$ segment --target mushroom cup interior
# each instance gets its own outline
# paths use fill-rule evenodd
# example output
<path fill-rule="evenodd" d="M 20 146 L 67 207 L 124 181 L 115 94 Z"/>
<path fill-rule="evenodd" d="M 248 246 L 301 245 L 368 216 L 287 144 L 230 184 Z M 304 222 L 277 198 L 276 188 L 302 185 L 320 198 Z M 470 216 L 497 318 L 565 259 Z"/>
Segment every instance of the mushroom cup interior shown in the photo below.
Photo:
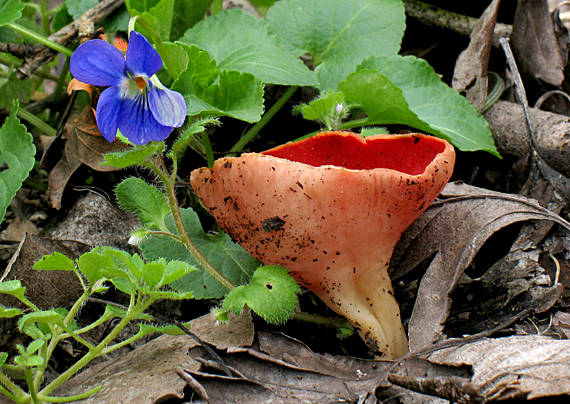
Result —
<path fill-rule="evenodd" d="M 411 175 L 421 174 L 437 155 L 445 150 L 445 143 L 435 137 L 417 136 L 403 136 L 363 138 L 348 135 L 348 132 L 337 132 L 333 134 L 327 133 L 319 135 L 297 142 L 293 142 L 262 152 L 262 154 L 286 159 L 307 164 L 316 167 L 329 165 L 358 170 L 366 170 L 380 168 L 396 170 Z"/>

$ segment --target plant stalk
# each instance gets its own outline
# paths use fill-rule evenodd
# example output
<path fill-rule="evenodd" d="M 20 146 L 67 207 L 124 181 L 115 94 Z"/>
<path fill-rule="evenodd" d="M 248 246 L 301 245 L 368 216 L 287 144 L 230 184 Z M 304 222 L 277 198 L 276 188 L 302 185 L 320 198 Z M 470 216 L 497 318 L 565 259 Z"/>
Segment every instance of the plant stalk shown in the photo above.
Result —
<path fill-rule="evenodd" d="M 57 43 L 44 36 L 37 33 L 19 24 L 15 23 L 9 23 L 4 25 L 20 33 L 25 36 L 46 46 L 71 58 L 73 52 L 72 50 Z"/>
<path fill-rule="evenodd" d="M 46 386 L 46 387 L 39 392 L 40 395 L 47 395 L 53 392 L 58 387 L 84 367 L 92 360 L 99 356 L 106 346 L 110 344 L 132 319 L 136 318 L 140 313 L 134 310 L 134 295 L 131 295 L 131 303 L 126 315 L 115 327 L 94 349 L 90 350 L 80 359 Z"/>
<path fill-rule="evenodd" d="M 19 108 L 17 112 L 17 116 L 22 119 L 28 122 L 34 126 L 46 135 L 51 137 L 55 137 L 58 131 L 52 127 L 44 121 L 28 111 L 24 109 Z"/>
<path fill-rule="evenodd" d="M 297 86 L 290 86 L 285 92 L 272 106 L 262 117 L 259 121 L 246 132 L 234 145 L 230 150 L 231 153 L 240 152 L 259 132 L 276 114 L 285 104 L 292 96 L 298 88 Z"/>
<path fill-rule="evenodd" d="M 186 247 L 202 268 L 224 287 L 230 291 L 236 286 L 212 265 L 195 245 L 186 231 L 177 201 L 175 190 L 175 179 L 171 179 L 158 165 L 156 161 L 155 162 L 144 164 L 157 174 L 165 186 L 171 212 L 178 232 L 181 238 L 182 244 Z"/>

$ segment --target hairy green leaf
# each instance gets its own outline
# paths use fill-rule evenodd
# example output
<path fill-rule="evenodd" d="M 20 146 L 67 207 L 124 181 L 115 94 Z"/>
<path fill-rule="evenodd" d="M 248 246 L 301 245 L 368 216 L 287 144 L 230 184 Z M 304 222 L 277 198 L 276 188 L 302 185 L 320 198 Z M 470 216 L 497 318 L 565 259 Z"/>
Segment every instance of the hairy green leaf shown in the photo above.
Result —
<path fill-rule="evenodd" d="M 0 352 L 0 368 L 5 364 L 7 359 L 8 359 L 8 353 L 4 352 Z"/>
<path fill-rule="evenodd" d="M 167 196 L 157 188 L 136 177 L 131 177 L 122 181 L 115 189 L 115 193 L 118 202 L 121 207 L 137 215 L 140 219 L 144 227 L 150 229 L 159 229 L 165 231 L 166 227 L 164 221 L 165 216 L 170 212 Z"/>
<path fill-rule="evenodd" d="M 168 155 L 172 158 L 179 158 L 190 144 L 194 136 L 195 135 L 201 133 L 206 129 L 205 126 L 209 124 L 219 125 L 220 123 L 218 119 L 212 118 L 205 118 L 193 122 L 189 127 L 185 128 L 180 136 L 176 140 L 171 147 L 171 151 Z"/>
<path fill-rule="evenodd" d="M 228 235 L 221 232 L 215 235 L 205 233 L 195 212 L 191 209 L 182 209 L 181 212 L 186 230 L 192 240 L 208 261 L 212 264 L 234 284 L 240 285 L 248 282 L 259 262 L 252 257 L 240 246 L 232 241 Z M 179 260 L 190 264 L 200 269 L 184 276 L 171 284 L 174 289 L 183 292 L 192 292 L 196 298 L 222 298 L 228 291 L 205 271 L 201 269 L 198 263 L 183 245 L 169 238 L 162 236 L 152 236 L 142 242 L 140 246 L 146 259 L 151 261 L 162 257 L 171 260 Z M 167 225 L 172 232 L 176 231 L 171 216 L 167 216 Z"/>
<path fill-rule="evenodd" d="M 0 304 L 0 318 L 11 318 L 22 314 L 24 312 L 23 311 L 17 308 L 8 308 Z"/>
<path fill-rule="evenodd" d="M 25 6 L 21 0 L 0 0 L 0 26 L 10 23 L 14 22 L 22 17 L 22 13 L 21 13 Z"/>
<path fill-rule="evenodd" d="M 90 288 L 94 286 L 96 282 L 103 278 L 103 268 L 109 268 L 113 266 L 113 260 L 110 256 L 105 256 L 95 251 L 91 251 L 81 255 L 77 261 L 78 267 L 80 272 L 85 275 L 89 283 Z"/>
<path fill-rule="evenodd" d="M 294 312 L 297 304 L 297 299 L 296 295 L 300 292 L 300 288 L 296 281 L 289 274 L 286 268 L 279 266 L 262 266 L 257 269 L 253 275 L 249 285 L 243 285 L 236 288 L 231 291 L 224 300 L 223 305 L 223 309 L 239 314 L 246 305 L 266 321 L 273 324 L 280 324 L 290 319 Z"/>
<path fill-rule="evenodd" d="M 179 328 L 179 327 L 173 324 L 160 325 L 156 325 L 144 323 L 138 323 L 140 330 L 139 332 L 145 335 L 152 333 L 161 333 L 171 335 L 182 335 L 186 333 Z M 188 322 L 183 324 L 187 329 L 191 329 L 191 324 L 192 323 Z"/>
<path fill-rule="evenodd" d="M 271 7 L 266 16 L 271 31 L 275 33 L 281 42 L 286 44 L 298 54 L 309 53 L 312 58 L 312 63 L 316 68 L 321 90 L 328 89 L 336 89 L 339 82 L 353 72 L 361 61 L 372 56 L 396 54 L 399 50 L 405 26 L 404 6 L 401 0 L 281 0 Z"/>
<path fill-rule="evenodd" d="M 17 100 L 14 101 L 10 114 L 6 119 L 0 129 L 0 166 L 7 164 L 7 169 L 0 171 L 0 223 L 3 221 L 6 211 L 12 200 L 33 167 L 35 162 L 35 149 L 32 136 L 20 122 L 16 115 L 19 106 Z"/>
<path fill-rule="evenodd" d="M 172 85 L 172 89 L 183 94 L 186 101 L 188 115 L 213 116 L 228 116 L 248 122 L 255 122 L 259 120 L 264 110 L 263 97 L 263 83 L 250 74 L 233 71 L 222 71 L 216 68 L 215 63 L 206 52 L 195 46 L 190 46 L 176 41 L 177 45 L 184 48 L 188 56 L 188 65 L 186 69 Z"/>
<path fill-rule="evenodd" d="M 108 165 L 120 168 L 124 168 L 143 163 L 147 158 L 152 156 L 155 154 L 160 154 L 164 148 L 164 142 L 151 142 L 144 145 L 135 147 L 125 151 L 108 153 L 104 155 L 105 160 L 101 165 Z"/>
<path fill-rule="evenodd" d="M 21 317 L 18 321 L 18 329 L 22 332 L 27 333 L 27 329 L 30 327 L 34 327 L 38 324 L 53 325 L 58 325 L 64 329 L 63 316 L 55 310 L 44 310 L 42 311 L 37 311 L 26 314 Z"/>
<path fill-rule="evenodd" d="M 216 62 L 219 69 L 224 70 L 233 70 L 245 73 L 250 73 L 263 82 L 284 85 L 318 86 L 317 75 L 306 67 L 296 54 L 279 43 L 276 36 L 269 33 L 267 24 L 263 19 L 259 19 L 238 9 L 223 11 L 198 23 L 191 29 L 187 31 L 181 41 L 185 43 L 195 45 L 207 51 Z"/>
<path fill-rule="evenodd" d="M 344 102 L 344 96 L 343 92 L 323 91 L 318 98 L 306 104 L 302 104 L 299 109 L 305 119 L 312 120 L 323 120 L 332 113 L 333 113 L 340 103 L 341 107 Z"/>
<path fill-rule="evenodd" d="M 396 86 L 400 89 L 409 109 L 425 126 L 401 122 L 444 138 L 448 140 L 461 150 L 466 151 L 485 150 L 499 157 L 487 122 L 465 98 L 444 83 L 425 60 L 409 56 L 404 57 L 396 55 L 390 56 L 369 58 L 362 63 L 359 69 L 370 69 L 378 71 L 384 75 Z M 383 96 L 380 91 L 374 102 L 360 102 L 369 116 L 371 123 L 390 123 L 384 121 L 371 118 L 375 111 L 384 109 L 394 101 L 389 95 Z M 370 83 L 369 92 L 377 91 L 377 87 Z M 347 102 L 357 101 L 347 96 Z M 368 93 L 366 97 L 371 98 Z M 346 90 L 347 86 L 342 87 Z"/>
<path fill-rule="evenodd" d="M 51 255 L 45 255 L 39 260 L 34 264 L 33 268 L 37 270 L 44 270 L 49 271 L 54 270 L 69 271 L 73 271 L 76 269 L 74 261 L 68 257 L 56 251 Z"/>
<path fill-rule="evenodd" d="M 21 281 L 17 280 L 6 281 L 0 282 L 0 293 L 10 295 L 20 300 L 25 299 L 25 295 L 26 287 L 22 286 Z"/>

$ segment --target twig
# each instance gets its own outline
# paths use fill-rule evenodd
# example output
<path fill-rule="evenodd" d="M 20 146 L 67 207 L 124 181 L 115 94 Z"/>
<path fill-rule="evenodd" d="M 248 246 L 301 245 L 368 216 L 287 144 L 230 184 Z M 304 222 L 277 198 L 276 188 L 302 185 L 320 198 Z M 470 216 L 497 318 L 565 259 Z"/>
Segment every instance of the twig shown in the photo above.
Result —
<path fill-rule="evenodd" d="M 68 46 L 73 43 L 76 37 L 85 37 L 90 35 L 95 31 L 94 27 L 96 26 L 123 3 L 123 0 L 104 0 L 83 14 L 80 18 L 65 26 L 58 31 L 49 36 L 48 39 L 64 46 Z M 23 79 L 27 78 L 35 72 L 40 67 L 54 58 L 58 54 L 51 49 L 42 46 L 30 56 L 24 57 L 24 62 L 18 69 L 18 78 Z"/>
<path fill-rule="evenodd" d="M 41 50 L 44 49 L 44 46 L 36 44 L 11 43 L 10 43 L 0 42 L 0 52 L 7 53 L 22 59 L 28 58 L 33 56 Z"/>
<path fill-rule="evenodd" d="M 449 29 L 450 30 L 463 35 L 469 36 L 478 20 L 477 18 L 471 17 L 448 11 L 420 1 L 414 0 L 404 0 L 406 12 L 409 16 L 418 20 L 426 25 Z M 499 46 L 499 38 L 511 35 L 512 29 L 512 25 L 497 23 L 494 31 L 493 42 L 493 46 Z"/>

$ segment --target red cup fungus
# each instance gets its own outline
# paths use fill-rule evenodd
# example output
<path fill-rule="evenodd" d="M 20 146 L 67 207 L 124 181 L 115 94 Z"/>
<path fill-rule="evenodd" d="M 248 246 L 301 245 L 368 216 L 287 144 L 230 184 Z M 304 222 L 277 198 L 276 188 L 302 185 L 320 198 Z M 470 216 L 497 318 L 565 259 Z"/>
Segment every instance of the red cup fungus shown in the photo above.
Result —
<path fill-rule="evenodd" d="M 191 175 L 192 188 L 223 229 L 254 256 L 266 265 L 281 265 L 288 268 L 297 281 L 312 291 L 332 309 L 352 322 L 368 346 L 384 359 L 402 357 L 409 348 L 387 270 L 393 250 L 402 233 L 436 198 L 450 178 L 454 166 L 455 154 L 453 147 L 445 140 L 420 134 L 362 136 L 349 132 L 324 132 L 307 139 L 290 143 L 259 153 L 245 153 L 238 157 L 229 157 L 216 160 L 213 167 L 194 170 Z"/>

